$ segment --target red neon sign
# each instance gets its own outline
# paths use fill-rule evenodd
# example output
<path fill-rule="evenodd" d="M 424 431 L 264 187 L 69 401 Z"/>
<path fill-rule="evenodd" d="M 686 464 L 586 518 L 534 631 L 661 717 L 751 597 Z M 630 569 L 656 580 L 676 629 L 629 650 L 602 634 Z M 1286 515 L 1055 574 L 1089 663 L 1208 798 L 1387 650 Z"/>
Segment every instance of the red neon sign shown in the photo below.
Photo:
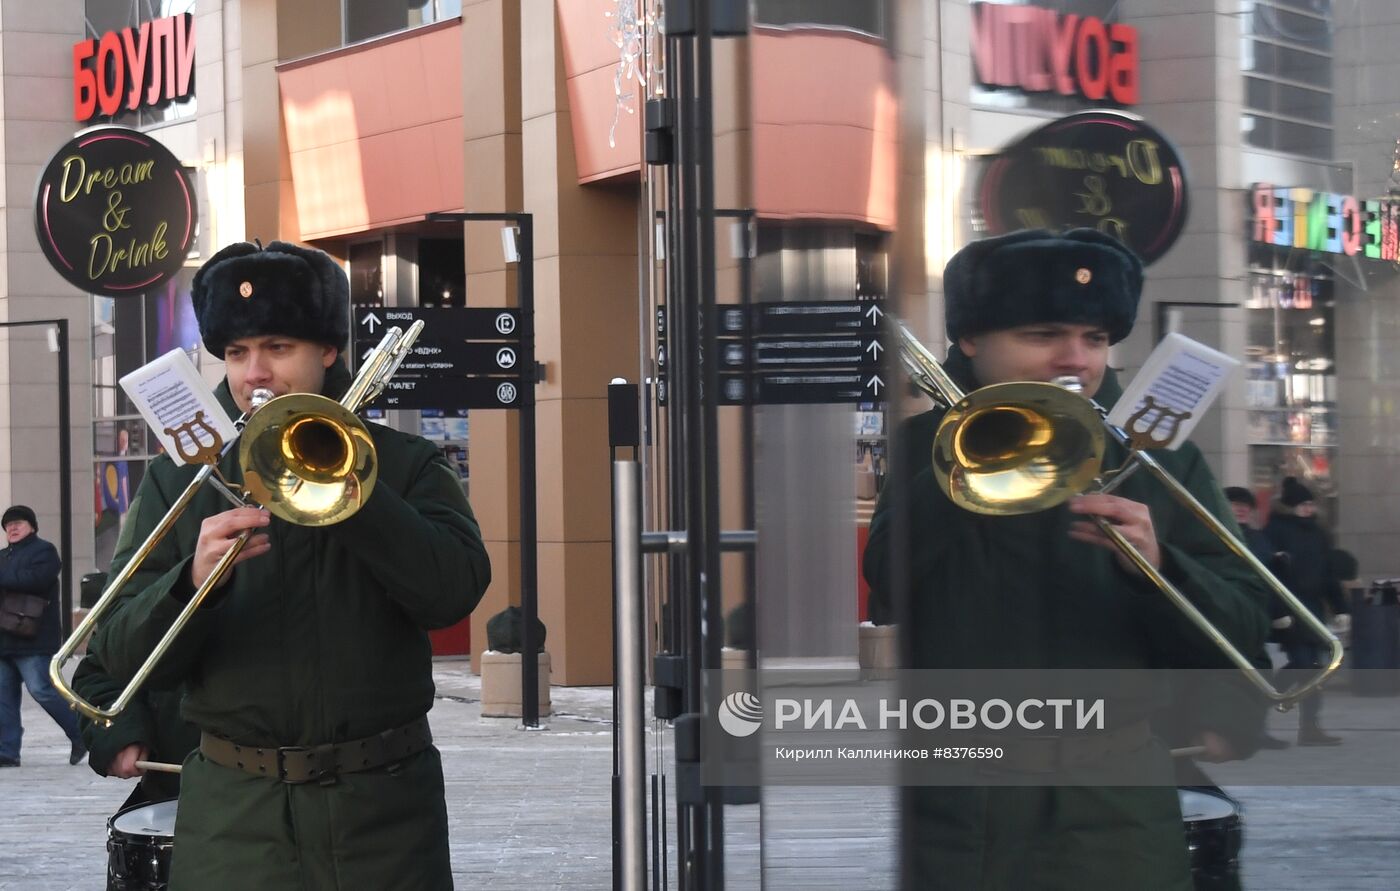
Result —
<path fill-rule="evenodd" d="M 976 2 L 971 6 L 974 71 L 978 81 L 986 86 L 1018 88 L 1026 92 L 1054 92 L 1064 95 L 1079 94 L 1092 101 L 1108 100 L 1125 106 L 1139 101 L 1139 41 L 1137 28 L 1119 23 L 1106 23 L 1097 17 L 1058 13 L 1053 9 Z"/>
<path fill-rule="evenodd" d="M 145 21 L 139 26 L 108 32 L 100 37 L 79 42 L 73 45 L 74 115 L 77 122 L 87 122 L 99 116 L 110 117 L 124 110 L 135 110 L 141 107 L 157 107 L 194 95 L 194 62 L 195 40 L 192 14 Z"/>

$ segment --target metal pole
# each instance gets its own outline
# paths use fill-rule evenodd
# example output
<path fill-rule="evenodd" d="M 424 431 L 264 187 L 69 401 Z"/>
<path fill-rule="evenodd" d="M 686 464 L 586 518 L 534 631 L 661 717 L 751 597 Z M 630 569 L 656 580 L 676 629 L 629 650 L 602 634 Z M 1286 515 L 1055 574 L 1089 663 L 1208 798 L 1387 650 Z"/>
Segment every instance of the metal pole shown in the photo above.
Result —
<path fill-rule="evenodd" d="M 70 372 L 68 358 L 68 319 L 56 319 L 59 369 L 58 380 L 59 400 L 60 530 L 61 573 L 60 578 L 61 624 L 65 635 L 71 634 L 73 605 L 71 580 L 72 576 L 72 541 L 73 535 L 72 512 L 71 439 Z"/>
<path fill-rule="evenodd" d="M 634 460 L 613 460 L 613 479 L 615 594 L 618 720 L 621 842 L 621 888 L 625 891 L 641 891 L 646 885 L 646 808 L 644 792 L 645 759 L 644 742 L 644 698 L 642 596 L 640 537 L 641 493 L 639 463 Z"/>
<path fill-rule="evenodd" d="M 534 387 L 532 382 L 527 399 L 520 410 L 519 450 L 521 501 L 521 578 L 522 644 L 522 725 L 528 729 L 539 729 L 538 674 L 538 657 L 532 629 L 538 614 L 537 515 L 536 450 L 535 445 L 536 427 Z M 535 375 L 535 352 L 533 272 L 533 227 L 531 214 L 515 215 L 519 231 L 518 300 L 524 332 L 521 342 L 521 361 L 528 379 Z"/>

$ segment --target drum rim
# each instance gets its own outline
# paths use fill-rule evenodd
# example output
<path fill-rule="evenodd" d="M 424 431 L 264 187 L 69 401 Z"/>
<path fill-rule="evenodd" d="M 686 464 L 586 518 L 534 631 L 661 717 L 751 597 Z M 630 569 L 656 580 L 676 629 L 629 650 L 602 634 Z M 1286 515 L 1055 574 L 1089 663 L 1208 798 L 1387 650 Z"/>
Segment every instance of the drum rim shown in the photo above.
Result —
<path fill-rule="evenodd" d="M 1231 808 L 1231 813 L 1223 816 L 1189 818 L 1183 810 L 1182 817 L 1183 823 L 1188 829 L 1193 826 L 1202 827 L 1221 825 L 1242 824 L 1243 820 L 1243 808 L 1238 801 L 1223 791 L 1215 787 L 1191 786 L 1179 786 L 1177 789 L 1179 794 L 1186 791 L 1197 793 L 1209 798 L 1221 801 Z"/>
<path fill-rule="evenodd" d="M 131 813 L 141 810 L 172 802 L 178 803 L 177 796 L 153 801 L 147 801 L 122 808 L 108 818 L 107 825 L 110 841 L 114 839 L 125 839 L 155 843 L 173 843 L 174 837 L 174 829 L 167 835 L 156 835 L 148 833 L 141 833 L 118 829 L 115 824 L 118 819 Z"/>

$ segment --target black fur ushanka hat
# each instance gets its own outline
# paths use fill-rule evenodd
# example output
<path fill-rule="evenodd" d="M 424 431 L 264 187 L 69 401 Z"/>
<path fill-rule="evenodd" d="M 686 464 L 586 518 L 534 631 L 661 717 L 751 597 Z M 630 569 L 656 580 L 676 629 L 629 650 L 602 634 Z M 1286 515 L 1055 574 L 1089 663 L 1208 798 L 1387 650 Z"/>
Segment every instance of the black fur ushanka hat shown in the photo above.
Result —
<path fill-rule="evenodd" d="M 1076 228 L 1057 235 L 1046 230 L 1023 230 L 973 242 L 960 249 L 947 263 L 944 274 L 946 330 L 950 339 L 1043 322 L 1104 325 L 1113 344 L 1127 337 L 1134 325 L 1143 284 L 1143 265 L 1137 256 L 1117 239 L 1090 228 Z"/>
<path fill-rule="evenodd" d="M 345 350 L 348 341 L 349 311 L 349 284 L 345 272 L 333 258 L 319 250 L 274 240 L 265 247 L 245 241 L 229 245 L 212 256 L 194 276 L 191 297 L 204 345 L 216 356 L 222 357 L 230 342 L 245 337 L 278 334 L 330 345 Z"/>

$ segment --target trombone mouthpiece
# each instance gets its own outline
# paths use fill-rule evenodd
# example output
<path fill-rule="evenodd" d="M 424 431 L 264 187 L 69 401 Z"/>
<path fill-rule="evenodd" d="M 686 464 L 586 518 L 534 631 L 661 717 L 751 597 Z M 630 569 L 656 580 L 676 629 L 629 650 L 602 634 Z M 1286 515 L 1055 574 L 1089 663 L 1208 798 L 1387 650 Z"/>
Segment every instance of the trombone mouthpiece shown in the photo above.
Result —
<path fill-rule="evenodd" d="M 258 409 L 273 398 L 273 393 L 270 389 L 264 388 L 257 388 L 252 392 L 251 399 L 251 405 L 254 410 Z"/>
<path fill-rule="evenodd" d="M 1054 377 L 1051 382 L 1065 389 L 1075 393 L 1082 393 L 1083 389 L 1083 383 L 1077 376 L 1069 375 Z"/>

